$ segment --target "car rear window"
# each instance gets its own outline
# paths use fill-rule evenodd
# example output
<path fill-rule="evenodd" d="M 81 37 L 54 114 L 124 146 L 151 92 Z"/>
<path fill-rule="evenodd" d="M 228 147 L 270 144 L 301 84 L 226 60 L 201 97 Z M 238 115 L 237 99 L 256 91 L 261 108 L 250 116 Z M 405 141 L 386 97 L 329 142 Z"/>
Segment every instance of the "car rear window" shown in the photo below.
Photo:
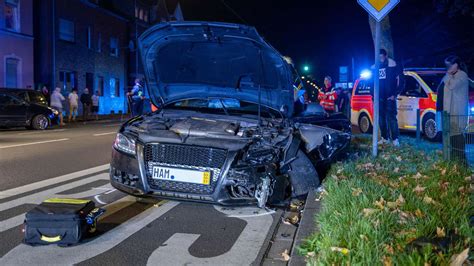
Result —
<path fill-rule="evenodd" d="M 366 96 L 374 95 L 373 94 L 373 80 L 361 80 L 358 84 L 358 85 L 355 91 L 355 95 Z"/>
<path fill-rule="evenodd" d="M 46 99 L 44 95 L 43 96 L 40 92 L 34 91 L 30 91 L 29 93 L 28 91 L 29 97 L 30 102 L 38 103 L 41 104 L 46 105 L 48 104 Z"/>

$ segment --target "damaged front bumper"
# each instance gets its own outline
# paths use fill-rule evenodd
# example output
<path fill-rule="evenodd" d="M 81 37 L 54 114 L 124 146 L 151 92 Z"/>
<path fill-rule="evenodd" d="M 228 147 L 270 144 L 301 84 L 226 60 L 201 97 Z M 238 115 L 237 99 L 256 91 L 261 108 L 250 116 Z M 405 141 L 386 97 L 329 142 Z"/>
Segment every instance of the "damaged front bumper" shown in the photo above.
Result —
<path fill-rule="evenodd" d="M 150 182 L 144 158 L 144 145 L 138 143 L 136 156 L 127 155 L 113 148 L 112 159 L 110 170 L 110 178 L 112 186 L 125 193 L 138 197 L 151 197 L 163 199 L 190 201 L 218 204 L 226 206 L 245 206 L 258 204 L 257 198 L 244 197 L 238 198 L 232 197 L 228 190 L 229 184 L 228 179 L 224 177 L 229 174 L 228 173 L 235 154 L 228 154 L 225 162 L 221 169 L 219 169 L 218 176 L 211 181 L 210 187 L 205 190 L 199 190 L 199 188 L 190 183 L 174 182 L 173 190 L 159 189 Z"/>

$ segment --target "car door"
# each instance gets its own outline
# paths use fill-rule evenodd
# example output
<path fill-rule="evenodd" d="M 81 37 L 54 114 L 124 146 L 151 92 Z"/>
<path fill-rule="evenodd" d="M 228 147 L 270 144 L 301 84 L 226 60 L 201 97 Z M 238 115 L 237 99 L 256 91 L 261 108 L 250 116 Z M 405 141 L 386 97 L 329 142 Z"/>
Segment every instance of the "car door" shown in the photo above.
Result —
<path fill-rule="evenodd" d="M 27 108 L 27 104 L 23 101 L 11 95 L 7 94 L 0 94 L 0 123 L 4 126 L 21 126 L 25 125 L 26 119 Z"/>
<path fill-rule="evenodd" d="M 397 99 L 398 119 L 398 124 L 400 129 L 409 130 L 416 130 L 417 116 L 417 109 L 419 109 L 419 102 L 421 98 L 427 98 L 428 96 L 419 82 L 412 76 L 406 75 L 404 79 L 404 85 L 402 90 L 400 94 Z"/>

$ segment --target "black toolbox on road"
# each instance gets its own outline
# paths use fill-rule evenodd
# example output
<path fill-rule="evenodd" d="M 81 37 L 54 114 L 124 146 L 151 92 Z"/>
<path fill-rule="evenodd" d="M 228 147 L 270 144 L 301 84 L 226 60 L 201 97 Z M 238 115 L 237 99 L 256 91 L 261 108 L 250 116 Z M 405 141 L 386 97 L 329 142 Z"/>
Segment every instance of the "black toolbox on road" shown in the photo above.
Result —
<path fill-rule="evenodd" d="M 25 235 L 24 242 L 30 245 L 36 245 L 57 244 L 61 246 L 66 246 L 78 244 L 84 236 L 95 230 L 96 219 L 92 220 L 90 218 L 91 213 L 97 212 L 94 202 L 90 200 L 72 199 L 65 199 L 53 198 L 45 201 L 26 214 L 24 231 Z"/>

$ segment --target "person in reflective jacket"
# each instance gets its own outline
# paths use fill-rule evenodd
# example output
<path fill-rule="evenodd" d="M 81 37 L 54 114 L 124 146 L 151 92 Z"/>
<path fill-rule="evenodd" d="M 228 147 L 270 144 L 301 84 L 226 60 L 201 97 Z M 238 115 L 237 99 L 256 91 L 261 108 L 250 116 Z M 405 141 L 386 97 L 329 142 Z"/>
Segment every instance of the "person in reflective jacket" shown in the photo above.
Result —
<path fill-rule="evenodd" d="M 318 101 L 319 99 L 321 105 L 324 109 L 325 110 L 330 113 L 337 111 L 336 108 L 335 102 L 337 98 L 337 94 L 333 86 L 332 85 L 332 79 L 330 76 L 326 76 L 324 80 L 324 88 L 321 89 L 318 94 Z"/>

